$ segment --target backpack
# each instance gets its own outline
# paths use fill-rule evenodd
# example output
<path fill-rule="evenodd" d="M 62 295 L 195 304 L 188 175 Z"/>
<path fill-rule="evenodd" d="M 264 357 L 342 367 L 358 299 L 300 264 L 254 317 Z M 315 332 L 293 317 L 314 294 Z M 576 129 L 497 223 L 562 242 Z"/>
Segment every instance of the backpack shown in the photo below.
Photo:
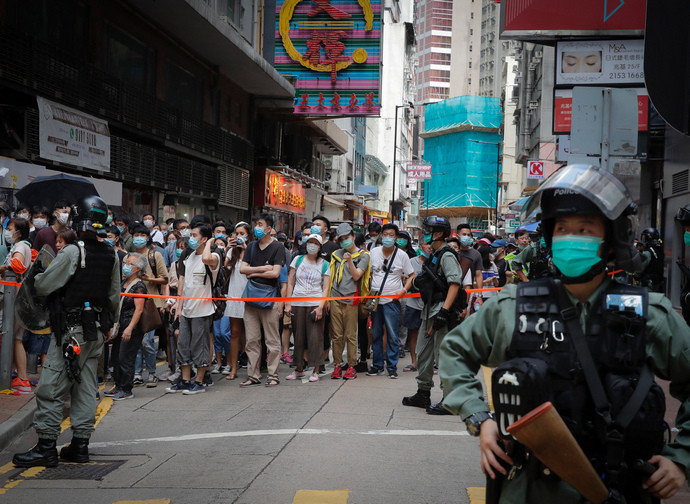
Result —
<path fill-rule="evenodd" d="M 305 255 L 299 255 L 297 259 L 295 270 L 297 270 L 303 261 L 305 257 Z M 324 262 L 322 270 L 322 275 L 326 275 L 325 274 L 328 269 L 329 265 L 329 263 L 324 260 Z"/>
<path fill-rule="evenodd" d="M 221 319 L 224 315 L 227 303 L 225 299 L 218 299 L 221 298 L 225 298 L 226 294 L 225 290 L 227 281 L 226 280 L 225 268 L 223 265 L 221 260 L 219 258 L 219 267 L 216 279 L 212 286 L 211 293 L 215 310 L 213 316 L 213 321 Z M 209 266 L 205 264 L 206 273 L 207 277 L 212 280 L 212 273 Z M 206 277 L 203 282 L 206 283 Z"/>

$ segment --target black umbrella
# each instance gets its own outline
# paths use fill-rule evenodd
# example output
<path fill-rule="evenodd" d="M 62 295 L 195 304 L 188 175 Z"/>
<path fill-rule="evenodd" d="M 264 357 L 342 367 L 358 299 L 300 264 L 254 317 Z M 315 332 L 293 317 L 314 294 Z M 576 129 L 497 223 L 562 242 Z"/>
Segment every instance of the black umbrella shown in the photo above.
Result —
<path fill-rule="evenodd" d="M 99 194 L 91 181 L 87 179 L 61 173 L 57 175 L 36 177 L 34 180 L 16 193 L 16 198 L 22 203 L 29 207 L 38 206 L 44 206 L 52 210 L 55 203 L 61 200 L 66 200 L 68 203 L 73 204 L 86 197 L 95 195 L 99 197 Z"/>

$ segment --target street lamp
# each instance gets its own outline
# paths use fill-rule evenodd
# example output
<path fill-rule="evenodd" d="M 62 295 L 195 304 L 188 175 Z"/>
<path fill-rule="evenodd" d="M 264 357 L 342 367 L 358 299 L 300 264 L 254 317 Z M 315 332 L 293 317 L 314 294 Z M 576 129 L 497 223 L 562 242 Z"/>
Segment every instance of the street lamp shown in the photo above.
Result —
<path fill-rule="evenodd" d="M 498 215 L 499 213 L 498 196 L 500 189 L 500 180 L 501 154 L 501 148 L 502 142 L 490 142 L 470 139 L 469 141 L 476 143 L 485 144 L 495 145 L 497 148 L 496 180 L 495 216 L 495 232 L 498 232 Z"/>
<path fill-rule="evenodd" d="M 397 138 L 398 116 L 398 109 L 403 108 L 414 108 L 414 106 L 410 101 L 405 105 L 399 105 L 395 106 L 394 146 L 393 161 L 393 165 L 392 194 L 390 204 L 390 211 L 393 222 L 395 219 L 394 213 L 395 191 L 396 184 L 397 158 Z"/>

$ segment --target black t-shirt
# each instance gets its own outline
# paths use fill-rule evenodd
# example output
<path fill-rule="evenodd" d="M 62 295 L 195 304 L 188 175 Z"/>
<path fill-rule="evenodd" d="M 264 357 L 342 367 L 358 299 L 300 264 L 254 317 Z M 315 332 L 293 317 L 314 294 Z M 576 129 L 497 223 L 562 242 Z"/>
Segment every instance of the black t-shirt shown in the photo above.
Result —
<path fill-rule="evenodd" d="M 121 336 L 123 331 L 129 326 L 135 311 L 134 297 L 126 296 L 122 298 L 122 303 L 120 311 L 119 330 L 119 336 Z M 147 290 L 145 285 L 142 280 L 137 280 L 127 292 L 134 294 L 147 294 Z M 132 332 L 136 336 L 143 334 L 141 328 L 141 324 L 137 323 Z M 126 280 L 121 283 L 121 292 L 126 292 L 125 284 Z"/>
<path fill-rule="evenodd" d="M 326 261 L 330 263 L 332 253 L 340 248 L 339 244 L 329 240 L 322 245 L 321 251 L 321 255 Z"/>
<path fill-rule="evenodd" d="M 242 260 L 250 266 L 254 267 L 266 265 L 277 265 L 284 266 L 286 258 L 285 248 L 283 244 L 277 241 L 272 241 L 266 248 L 261 249 L 259 245 L 259 241 L 252 241 L 248 247 Z M 277 286 L 279 278 L 251 278 L 258 283 L 273 286 Z"/>

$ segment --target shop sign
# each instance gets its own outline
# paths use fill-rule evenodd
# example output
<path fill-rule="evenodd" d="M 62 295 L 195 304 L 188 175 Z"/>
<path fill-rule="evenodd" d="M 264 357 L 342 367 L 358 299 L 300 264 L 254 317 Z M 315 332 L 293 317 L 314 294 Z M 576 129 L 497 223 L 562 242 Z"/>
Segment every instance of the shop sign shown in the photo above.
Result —
<path fill-rule="evenodd" d="M 107 121 L 66 106 L 37 97 L 37 101 L 39 112 L 39 144 L 40 154 L 42 158 L 106 172 L 110 172 L 110 134 Z"/>
<path fill-rule="evenodd" d="M 644 85 L 644 79 L 643 65 L 644 59 L 644 40 L 633 40 L 572 41 L 558 42 L 556 49 L 556 86 L 591 85 Z"/>
<path fill-rule="evenodd" d="M 306 208 L 306 195 L 305 186 L 294 180 L 287 178 L 281 174 L 272 171 L 267 169 L 265 175 L 265 186 L 266 188 L 264 206 L 275 208 L 301 214 L 305 212 Z"/>
<path fill-rule="evenodd" d="M 409 181 L 414 180 L 418 180 L 431 179 L 432 175 L 431 171 L 433 166 L 429 164 L 412 164 L 407 166 L 407 177 Z"/>
<path fill-rule="evenodd" d="M 380 115 L 379 97 L 381 58 L 381 0 L 277 0 L 276 5 L 277 13 L 276 20 L 275 67 L 280 73 L 296 77 L 295 85 L 296 91 L 294 113 L 314 115 Z"/>

